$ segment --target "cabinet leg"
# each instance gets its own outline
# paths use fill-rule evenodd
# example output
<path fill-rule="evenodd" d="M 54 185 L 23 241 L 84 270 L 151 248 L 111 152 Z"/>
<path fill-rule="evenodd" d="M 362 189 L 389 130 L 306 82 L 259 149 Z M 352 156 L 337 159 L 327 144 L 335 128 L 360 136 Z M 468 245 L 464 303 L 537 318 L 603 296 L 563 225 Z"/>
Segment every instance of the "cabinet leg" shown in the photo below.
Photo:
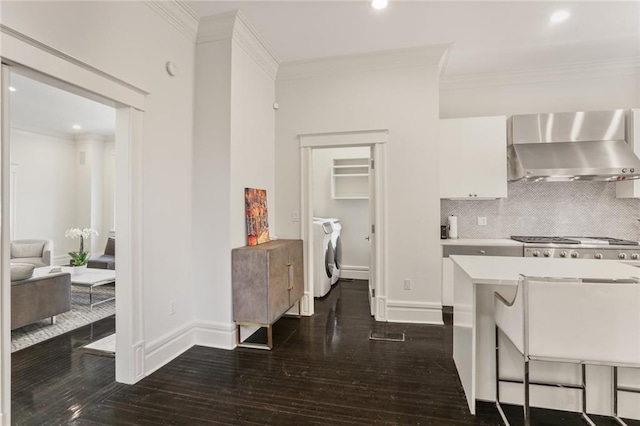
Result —
<path fill-rule="evenodd" d="M 240 323 L 236 323 L 236 343 L 238 347 L 250 348 L 266 350 L 271 350 L 273 346 L 272 325 L 262 324 Z M 241 335 L 241 326 L 255 326 L 267 329 L 267 343 L 258 343 L 246 342 L 242 340 Z"/>

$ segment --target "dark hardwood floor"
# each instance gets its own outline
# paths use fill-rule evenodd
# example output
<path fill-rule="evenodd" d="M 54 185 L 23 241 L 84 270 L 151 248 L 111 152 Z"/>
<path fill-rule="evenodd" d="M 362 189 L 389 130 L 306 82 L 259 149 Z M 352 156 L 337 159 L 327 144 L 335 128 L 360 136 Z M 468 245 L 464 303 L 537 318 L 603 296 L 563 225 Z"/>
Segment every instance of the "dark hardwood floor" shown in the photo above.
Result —
<path fill-rule="evenodd" d="M 310 318 L 282 318 L 274 327 L 274 348 L 271 352 L 241 348 L 231 351 L 194 347 L 163 368 L 133 386 L 114 384 L 114 359 L 81 352 L 78 348 L 92 337 L 87 327 L 13 354 L 14 425 L 157 425 L 161 424 L 184 425 L 217 424 L 240 425 L 363 425 L 376 424 L 399 425 L 501 425 L 496 409 L 489 403 L 480 404 L 478 416 L 469 414 L 452 359 L 451 315 L 444 326 L 377 323 L 370 317 L 365 282 L 341 282 L 327 296 L 316 303 L 316 315 Z M 536 425 L 584 425 L 577 414 L 535 409 L 532 417 Z M 407 334 L 405 343 L 368 340 L 371 331 Z M 94 324 L 93 333 L 96 339 L 114 330 L 113 318 Z M 521 408 L 506 407 L 513 424 L 521 423 Z M 609 419 L 595 417 L 599 425 L 616 424 Z"/>

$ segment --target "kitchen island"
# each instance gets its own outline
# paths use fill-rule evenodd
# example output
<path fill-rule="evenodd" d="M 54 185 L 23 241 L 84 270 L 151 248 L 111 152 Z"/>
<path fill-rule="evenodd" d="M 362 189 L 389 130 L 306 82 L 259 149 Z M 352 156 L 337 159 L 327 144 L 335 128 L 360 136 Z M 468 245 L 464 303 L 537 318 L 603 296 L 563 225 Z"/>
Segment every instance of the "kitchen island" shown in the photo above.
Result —
<path fill-rule="evenodd" d="M 509 301 L 513 299 L 520 275 L 544 277 L 621 279 L 640 276 L 639 268 L 613 261 L 602 260 L 467 256 L 451 256 L 454 266 L 454 316 L 453 357 L 468 403 L 471 413 L 475 414 L 475 400 L 495 401 L 495 324 L 493 315 L 494 293 L 498 292 Z M 608 415 L 612 413 L 611 371 L 609 367 L 587 366 L 588 399 L 587 404 L 589 413 Z M 581 408 L 581 391 L 573 389 L 531 386 L 531 404 L 538 407 L 579 412 Z M 580 370 L 577 365 L 553 363 L 532 363 L 531 375 L 538 380 L 579 384 Z M 501 339 L 501 376 L 515 379 L 522 378 L 522 357 L 505 339 Z M 619 413 L 622 417 L 640 419 L 640 395 L 619 393 Z M 502 383 L 501 388 L 501 400 L 506 403 L 522 404 L 522 384 Z M 640 371 L 631 369 L 619 369 L 619 382 L 621 386 L 640 388 Z"/>

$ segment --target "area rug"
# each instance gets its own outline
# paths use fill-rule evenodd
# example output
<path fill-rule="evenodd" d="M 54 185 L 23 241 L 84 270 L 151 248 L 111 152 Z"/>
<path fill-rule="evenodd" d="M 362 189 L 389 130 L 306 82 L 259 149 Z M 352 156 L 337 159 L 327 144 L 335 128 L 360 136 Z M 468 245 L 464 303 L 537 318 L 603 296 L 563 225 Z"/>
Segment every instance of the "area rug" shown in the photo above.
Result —
<path fill-rule="evenodd" d="M 114 333 L 99 340 L 93 342 L 82 347 L 82 349 L 84 352 L 96 355 L 112 357 L 115 357 L 116 341 L 116 334 Z"/>
<path fill-rule="evenodd" d="M 56 324 L 51 324 L 50 319 L 47 319 L 22 327 L 11 332 L 11 352 L 17 351 L 83 326 L 87 325 L 115 314 L 115 300 L 94 306 L 92 311 L 89 305 L 89 288 L 72 286 L 72 302 L 70 311 L 56 316 Z M 114 296 L 115 286 L 100 286 L 93 289 L 93 297 L 94 303 Z"/>

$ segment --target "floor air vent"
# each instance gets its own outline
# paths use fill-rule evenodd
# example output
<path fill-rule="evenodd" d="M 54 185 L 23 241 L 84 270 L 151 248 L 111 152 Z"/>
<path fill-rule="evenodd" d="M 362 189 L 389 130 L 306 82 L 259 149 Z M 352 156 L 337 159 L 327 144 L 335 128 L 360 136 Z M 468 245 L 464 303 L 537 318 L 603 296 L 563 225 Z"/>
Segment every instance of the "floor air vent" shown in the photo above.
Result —
<path fill-rule="evenodd" d="M 370 333 L 369 340 L 384 341 L 401 342 L 405 342 L 405 333 L 393 333 L 377 332 L 371 331 Z"/>

